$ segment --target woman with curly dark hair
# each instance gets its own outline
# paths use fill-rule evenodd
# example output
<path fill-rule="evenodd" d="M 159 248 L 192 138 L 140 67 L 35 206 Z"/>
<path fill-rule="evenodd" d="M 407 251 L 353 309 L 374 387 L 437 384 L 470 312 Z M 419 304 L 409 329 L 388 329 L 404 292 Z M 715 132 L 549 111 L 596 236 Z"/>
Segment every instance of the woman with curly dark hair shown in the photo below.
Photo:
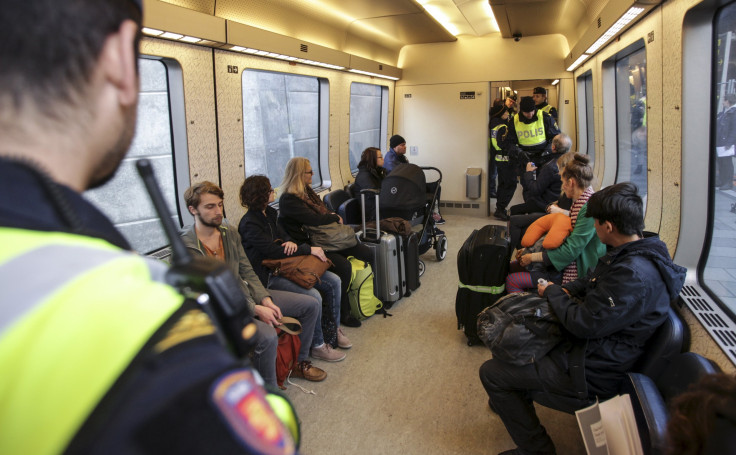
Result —
<path fill-rule="evenodd" d="M 354 196 L 360 198 L 360 191 L 364 189 L 376 189 L 380 191 L 382 182 L 387 173 L 383 166 L 383 157 L 380 149 L 373 147 L 368 147 L 363 152 L 358 167 L 358 172 L 354 183 L 353 192 Z M 365 206 L 366 220 L 369 221 L 375 219 L 375 197 L 366 195 Z"/>
<path fill-rule="evenodd" d="M 667 427 L 666 454 L 671 455 L 695 455 L 728 454 L 736 453 L 736 378 L 732 375 L 719 373 L 704 376 L 684 393 L 674 398 L 670 406 L 671 412 Z"/>
<path fill-rule="evenodd" d="M 264 259 L 282 259 L 289 256 L 311 254 L 323 261 L 328 260 L 321 247 L 313 247 L 306 243 L 296 244 L 287 233 L 277 223 L 277 211 L 267 204 L 274 201 L 274 191 L 268 178 L 261 175 L 247 177 L 240 189 L 241 204 L 249 210 L 242 218 L 238 228 L 246 254 L 264 286 L 271 289 L 300 293 L 312 296 L 322 303 L 322 324 L 315 327 L 311 352 L 312 357 L 329 361 L 338 361 L 345 358 L 345 354 L 331 349 L 337 347 L 348 350 L 352 345 L 339 326 L 340 317 L 341 281 L 339 277 L 328 270 L 313 288 L 307 289 L 283 277 L 270 274 L 268 269 L 261 264 Z"/>

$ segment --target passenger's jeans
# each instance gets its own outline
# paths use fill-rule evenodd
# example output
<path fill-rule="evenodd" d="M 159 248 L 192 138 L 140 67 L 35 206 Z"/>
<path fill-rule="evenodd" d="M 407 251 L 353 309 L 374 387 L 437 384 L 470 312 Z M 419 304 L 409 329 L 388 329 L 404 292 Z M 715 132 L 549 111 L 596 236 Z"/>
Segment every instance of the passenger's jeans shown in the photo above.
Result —
<path fill-rule="evenodd" d="M 516 366 L 494 359 L 487 360 L 480 368 L 480 379 L 489 397 L 494 410 L 502 420 L 508 432 L 522 453 L 538 454 L 555 453 L 555 446 L 538 419 L 530 393 L 534 391 L 544 391 L 569 396 L 574 389 L 570 377 L 547 357 L 543 357 L 538 363 L 521 366 Z"/>
<path fill-rule="evenodd" d="M 279 307 L 283 315 L 298 319 L 303 327 L 300 335 L 301 345 L 298 361 L 306 360 L 308 356 L 315 329 L 321 321 L 321 303 L 312 296 L 277 290 L 270 290 L 271 298 L 275 305 Z M 276 376 L 275 367 L 278 339 L 274 328 L 256 319 L 256 323 L 258 330 L 255 336 L 255 348 L 252 358 L 253 364 L 263 378 L 266 383 L 276 385 Z"/>
<path fill-rule="evenodd" d="M 320 282 L 310 289 L 306 289 L 291 281 L 283 277 L 271 275 L 268 282 L 268 289 L 273 289 L 304 294 L 311 296 L 319 302 L 322 308 L 323 296 L 327 307 L 330 309 L 335 322 L 339 325 L 340 317 L 341 285 L 341 280 L 336 274 L 328 270 L 323 275 Z M 311 343 L 311 347 L 319 346 L 324 343 L 324 340 L 321 323 L 315 324 L 314 333 Z"/>

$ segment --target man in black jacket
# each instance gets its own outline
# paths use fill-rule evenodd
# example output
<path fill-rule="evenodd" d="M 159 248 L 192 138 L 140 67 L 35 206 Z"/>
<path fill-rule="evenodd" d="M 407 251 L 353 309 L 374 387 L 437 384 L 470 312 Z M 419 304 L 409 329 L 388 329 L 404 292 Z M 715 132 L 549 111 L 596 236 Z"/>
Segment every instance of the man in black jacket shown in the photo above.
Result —
<path fill-rule="evenodd" d="M 587 216 L 594 218 L 597 235 L 610 249 L 587 276 L 562 286 L 551 284 L 538 286 L 539 294 L 547 298 L 554 312 L 571 337 L 532 364 L 517 367 L 495 359 L 485 361 L 480 370 L 481 380 L 489 396 L 489 405 L 498 413 L 518 448 L 503 453 L 534 454 L 555 453 L 554 444 L 537 418 L 530 392 L 543 392 L 578 400 L 580 409 L 596 398 L 606 399 L 618 393 L 621 381 L 643 353 L 645 343 L 665 319 L 671 301 L 675 299 L 683 286 L 686 270 L 671 261 L 666 245 L 654 235 L 644 236 L 642 202 L 633 183 L 615 184 L 596 193 L 588 201 Z"/>
<path fill-rule="evenodd" d="M 512 206 L 510 210 L 511 215 L 539 212 L 544 213 L 549 205 L 560 198 L 561 189 L 560 170 L 557 164 L 558 158 L 568 152 L 571 146 L 571 139 L 565 133 L 560 133 L 553 138 L 551 145 L 551 153 L 547 162 L 540 168 L 532 162 L 526 163 L 526 171 L 521 176 L 520 180 L 523 190 L 524 203 Z"/>

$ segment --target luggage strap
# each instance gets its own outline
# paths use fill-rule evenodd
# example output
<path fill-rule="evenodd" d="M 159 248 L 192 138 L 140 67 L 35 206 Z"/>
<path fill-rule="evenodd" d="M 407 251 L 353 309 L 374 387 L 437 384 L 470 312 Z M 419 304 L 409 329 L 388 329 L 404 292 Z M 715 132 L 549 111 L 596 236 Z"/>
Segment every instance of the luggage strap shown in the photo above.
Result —
<path fill-rule="evenodd" d="M 505 288 L 505 283 L 499 286 L 491 286 L 469 285 L 463 284 L 462 282 L 458 282 L 458 288 L 465 288 L 470 290 L 474 292 L 486 293 L 491 294 L 500 294 L 504 292 Z"/>

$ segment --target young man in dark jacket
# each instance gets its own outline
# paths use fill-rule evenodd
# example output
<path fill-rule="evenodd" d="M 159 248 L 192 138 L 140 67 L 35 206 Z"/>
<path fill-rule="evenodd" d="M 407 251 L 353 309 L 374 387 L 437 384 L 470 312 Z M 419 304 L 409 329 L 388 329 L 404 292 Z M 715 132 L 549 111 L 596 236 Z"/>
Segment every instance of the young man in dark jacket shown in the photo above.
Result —
<path fill-rule="evenodd" d="M 481 380 L 490 398 L 489 403 L 499 415 L 518 448 L 503 453 L 534 454 L 555 453 L 554 444 L 537 418 L 530 393 L 543 391 L 578 401 L 581 409 L 596 398 L 604 400 L 618 393 L 621 381 L 643 353 L 646 342 L 665 319 L 671 301 L 675 299 L 683 286 L 686 270 L 671 261 L 666 245 L 654 235 L 643 235 L 642 201 L 634 184 L 626 182 L 607 187 L 590 197 L 586 216 L 594 218 L 597 235 L 608 247 L 608 251 L 588 275 L 565 285 L 538 285 L 539 294 L 547 298 L 554 312 L 571 337 L 533 364 L 516 366 L 492 359 L 484 363 L 480 370 Z"/>

